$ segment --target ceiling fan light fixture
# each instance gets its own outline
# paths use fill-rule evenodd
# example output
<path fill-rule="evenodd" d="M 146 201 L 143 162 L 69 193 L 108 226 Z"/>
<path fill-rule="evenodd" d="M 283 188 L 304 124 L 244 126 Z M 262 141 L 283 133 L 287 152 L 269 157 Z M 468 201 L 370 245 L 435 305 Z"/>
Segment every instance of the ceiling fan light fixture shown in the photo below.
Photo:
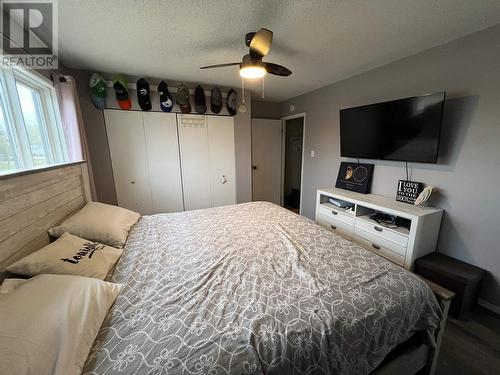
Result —
<path fill-rule="evenodd" d="M 242 66 L 240 69 L 240 75 L 242 78 L 251 79 L 256 79 L 264 77 L 266 74 L 266 69 L 262 66 L 255 65 L 252 65 L 248 66 Z"/>
<path fill-rule="evenodd" d="M 273 31 L 261 27 L 260 31 L 247 33 L 245 37 L 245 43 L 248 48 L 249 46 L 249 52 L 243 56 L 241 62 L 236 62 L 219 64 L 199 67 L 203 69 L 219 68 L 239 65 L 240 69 L 240 76 L 244 79 L 257 79 L 262 78 L 268 73 L 272 75 L 285 77 L 291 75 L 292 73 L 289 69 L 278 64 L 267 62 L 263 62 L 263 58 L 268 55 L 272 45 L 273 35 Z"/>

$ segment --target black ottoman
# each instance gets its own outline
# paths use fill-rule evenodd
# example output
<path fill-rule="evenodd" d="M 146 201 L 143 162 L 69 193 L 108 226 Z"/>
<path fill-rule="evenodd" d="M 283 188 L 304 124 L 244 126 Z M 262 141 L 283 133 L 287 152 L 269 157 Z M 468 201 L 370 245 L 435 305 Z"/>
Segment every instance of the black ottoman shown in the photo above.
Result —
<path fill-rule="evenodd" d="M 438 253 L 433 253 L 416 260 L 414 264 L 414 272 L 419 275 L 440 285 L 452 291 L 456 294 L 455 298 L 452 300 L 449 312 L 452 317 L 459 318 L 467 318 L 476 303 L 482 279 L 485 273 L 485 270 L 448 256 Z"/>

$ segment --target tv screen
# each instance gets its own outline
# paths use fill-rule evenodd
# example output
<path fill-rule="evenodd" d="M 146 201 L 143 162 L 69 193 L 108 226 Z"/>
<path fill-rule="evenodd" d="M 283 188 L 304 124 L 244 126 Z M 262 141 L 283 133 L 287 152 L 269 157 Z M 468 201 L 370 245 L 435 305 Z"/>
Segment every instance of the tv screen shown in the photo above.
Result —
<path fill-rule="evenodd" d="M 437 161 L 441 125 L 445 95 L 444 91 L 432 94 L 345 109 L 340 110 L 340 122 L 341 156 L 355 158 L 393 160 L 414 162 L 433 163 Z"/>

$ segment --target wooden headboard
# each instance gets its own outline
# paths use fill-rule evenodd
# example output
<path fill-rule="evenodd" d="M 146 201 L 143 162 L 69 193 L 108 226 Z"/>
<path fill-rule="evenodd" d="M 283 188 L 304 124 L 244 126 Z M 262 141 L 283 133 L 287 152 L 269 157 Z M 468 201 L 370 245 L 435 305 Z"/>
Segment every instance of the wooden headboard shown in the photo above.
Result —
<path fill-rule="evenodd" d="M 47 168 L 39 171 L 33 171 L 0 177 L 0 274 L 9 265 L 44 246 L 50 242 L 47 230 L 58 224 L 81 208 L 90 198 L 90 193 L 87 168 L 85 161 L 67 165 Z"/>

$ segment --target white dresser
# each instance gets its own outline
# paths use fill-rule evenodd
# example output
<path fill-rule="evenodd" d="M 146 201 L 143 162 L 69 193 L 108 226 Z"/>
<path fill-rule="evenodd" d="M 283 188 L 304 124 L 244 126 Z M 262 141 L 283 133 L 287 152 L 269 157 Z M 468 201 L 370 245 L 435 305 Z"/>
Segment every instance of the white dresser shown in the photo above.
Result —
<path fill-rule="evenodd" d="M 316 211 L 316 222 L 328 229 L 343 236 L 407 269 L 412 269 L 414 260 L 425 255 L 435 251 L 437 243 L 443 211 L 442 209 L 416 206 L 396 201 L 392 198 L 371 194 L 362 194 L 335 188 L 317 190 Z M 388 228 L 369 218 L 376 212 L 380 212 L 406 219 L 410 229 L 402 226 L 395 228 Z M 352 210 L 341 209 L 328 201 L 330 197 L 336 198 L 355 204 Z"/>

